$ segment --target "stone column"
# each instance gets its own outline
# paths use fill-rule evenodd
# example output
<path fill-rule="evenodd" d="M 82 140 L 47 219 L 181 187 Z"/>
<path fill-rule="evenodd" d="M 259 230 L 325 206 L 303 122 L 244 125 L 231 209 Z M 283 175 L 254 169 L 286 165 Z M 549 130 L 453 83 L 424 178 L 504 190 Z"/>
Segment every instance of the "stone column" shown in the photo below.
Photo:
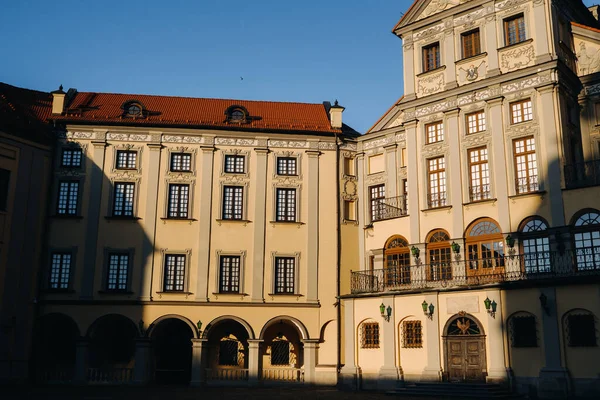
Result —
<path fill-rule="evenodd" d="M 152 352 L 152 341 L 148 338 L 140 338 L 135 341 L 135 352 L 134 379 L 134 383 L 138 385 L 145 385 L 151 382 L 153 365 Z"/>
<path fill-rule="evenodd" d="M 439 316 L 440 310 L 437 294 L 428 294 L 424 296 L 424 300 L 429 304 L 434 304 L 434 313 L 430 318 L 425 318 L 425 334 L 424 343 L 426 343 L 427 353 L 427 364 L 422 373 L 422 380 L 427 381 L 440 381 L 442 376 L 441 360 L 440 339 Z"/>
<path fill-rule="evenodd" d="M 304 339 L 302 341 L 304 345 L 304 379 L 305 384 L 311 385 L 316 383 L 316 371 L 317 359 L 319 344 L 319 339 Z"/>
<path fill-rule="evenodd" d="M 497 97 L 487 101 L 489 121 L 486 128 L 491 132 L 492 142 L 491 149 L 488 150 L 488 159 L 491 164 L 490 167 L 491 172 L 492 192 L 497 200 L 495 205 L 498 209 L 498 220 L 502 232 L 510 232 L 511 230 L 509 207 L 509 201 L 508 197 L 509 193 L 507 184 L 514 186 L 514 182 L 509 182 L 506 163 L 510 158 L 505 155 L 505 145 L 504 126 L 502 110 L 503 97 Z"/>
<path fill-rule="evenodd" d="M 248 361 L 249 375 L 248 379 L 250 385 L 255 386 L 259 383 L 261 376 L 261 368 L 262 364 L 261 355 L 261 345 L 263 342 L 263 340 L 257 339 L 248 339 Z"/>
<path fill-rule="evenodd" d="M 307 293 L 306 298 L 307 302 L 313 302 L 315 303 L 319 301 L 318 292 L 318 267 L 319 245 L 319 157 L 321 153 L 316 149 L 306 151 L 308 158 L 308 170 L 307 174 L 308 190 L 308 214 L 306 219 L 307 223 Z"/>
<path fill-rule="evenodd" d="M 254 220 L 253 224 L 254 230 L 253 260 L 252 265 L 252 279 L 251 300 L 254 302 L 264 302 L 264 284 L 265 250 L 266 214 L 267 176 L 267 168 L 268 154 L 269 150 L 265 147 L 261 148 L 255 148 L 256 162 L 255 196 L 254 205 Z M 266 139 L 262 138 L 258 141 L 264 141 L 266 146 Z"/>
<path fill-rule="evenodd" d="M 410 235 L 409 242 L 414 243 L 420 242 L 420 202 L 421 196 L 419 192 L 419 154 L 418 147 L 419 141 L 417 137 L 417 121 L 414 120 L 405 122 L 406 136 L 406 149 L 408 161 L 407 164 L 408 193 L 409 198 L 408 205 L 408 209 L 410 228 Z"/>
<path fill-rule="evenodd" d="M 360 200 L 361 196 L 364 201 L 358 201 L 359 210 L 358 213 L 358 221 L 359 226 L 364 226 L 371 222 L 369 214 L 370 207 L 368 194 L 365 187 L 364 179 L 359 179 L 357 183 L 358 185 L 357 191 Z M 358 235 L 359 249 L 358 247 L 359 255 L 359 266 L 360 270 L 366 270 L 365 237 L 364 231 Z M 364 153 L 361 152 L 356 154 L 357 162 L 357 176 L 362 177 L 366 176 L 364 162 L 365 160 Z"/>
<path fill-rule="evenodd" d="M 404 100 L 407 101 L 413 100 L 416 98 L 415 91 L 415 75 L 416 77 L 415 69 L 414 50 L 414 46 L 411 32 L 405 34 L 405 38 L 403 38 L 403 61 L 404 59 L 403 65 L 404 75 L 407 79 L 404 79 Z"/>
<path fill-rule="evenodd" d="M 489 346 L 488 364 L 489 366 L 488 375 L 485 380 L 489 382 L 500 383 L 506 382 L 507 378 L 506 365 L 504 357 L 504 339 L 503 334 L 504 330 L 503 325 L 502 302 L 500 290 L 489 290 L 484 293 L 491 300 L 497 301 L 497 311 L 495 315 L 487 314 L 487 327 L 488 325 L 487 339 Z"/>
<path fill-rule="evenodd" d="M 397 144 L 393 143 L 384 147 L 385 151 L 385 163 L 387 172 L 386 193 L 386 197 L 393 197 L 398 196 L 397 186 L 398 176 L 397 169 L 396 154 Z"/>
<path fill-rule="evenodd" d="M 395 388 L 399 377 L 399 372 L 396 363 L 397 353 L 395 331 L 395 311 L 394 309 L 389 320 L 382 319 L 381 324 L 381 349 L 384 355 L 383 364 L 379 371 L 378 381 L 377 385 L 379 390 L 391 390 Z M 384 306 L 390 306 L 395 307 L 394 298 L 382 298 Z"/>
<path fill-rule="evenodd" d="M 449 172 L 447 178 L 447 182 L 462 182 L 461 175 L 461 152 L 459 138 L 459 126 L 458 122 L 459 110 L 455 109 L 450 111 L 446 112 L 446 129 L 445 133 L 449 146 L 449 159 L 447 160 Z M 464 226 L 462 202 L 463 203 L 462 185 L 447 185 L 447 192 L 449 188 L 449 205 L 453 205 L 452 214 L 452 229 L 450 233 L 451 237 L 458 237 L 462 236 Z"/>
<path fill-rule="evenodd" d="M 343 337 L 344 359 L 344 366 L 340 369 L 339 384 L 342 388 L 354 389 L 359 389 L 359 383 L 360 369 L 356 364 L 356 353 L 357 339 L 354 315 L 354 299 L 344 299 L 340 301 L 343 308 Z"/>
<path fill-rule="evenodd" d="M 208 301 L 208 279 L 210 263 L 210 235 L 212 219 L 213 178 L 214 158 L 214 153 L 215 149 L 212 143 L 213 137 L 209 136 L 210 144 L 201 147 L 201 168 L 200 183 L 198 186 L 200 192 L 199 201 L 199 207 L 198 224 L 199 228 L 198 241 L 197 283 L 195 297 L 196 301 Z"/>
<path fill-rule="evenodd" d="M 200 338 L 202 339 L 191 339 L 192 351 L 192 358 L 191 375 L 190 386 L 203 386 L 206 382 L 205 370 L 206 368 L 206 355 L 207 351 L 206 344 L 208 341 L 208 339 Z"/>
<path fill-rule="evenodd" d="M 76 352 L 75 369 L 73 378 L 75 384 L 83 384 L 87 383 L 87 374 L 89 359 L 89 339 L 81 337 L 83 338 L 78 339 L 76 343 Z"/>
<path fill-rule="evenodd" d="M 491 3 L 492 12 L 485 16 L 485 24 L 483 29 L 485 32 L 485 36 L 486 40 L 482 43 L 484 46 L 481 50 L 488 53 L 487 62 L 488 62 L 486 78 L 495 76 L 500 74 L 501 72 L 499 67 L 498 54 L 496 50 L 496 43 L 498 43 L 495 12 L 493 3 Z M 492 46 L 492 48 L 485 48 L 488 44 Z M 503 47 L 502 43 L 499 47 Z"/>

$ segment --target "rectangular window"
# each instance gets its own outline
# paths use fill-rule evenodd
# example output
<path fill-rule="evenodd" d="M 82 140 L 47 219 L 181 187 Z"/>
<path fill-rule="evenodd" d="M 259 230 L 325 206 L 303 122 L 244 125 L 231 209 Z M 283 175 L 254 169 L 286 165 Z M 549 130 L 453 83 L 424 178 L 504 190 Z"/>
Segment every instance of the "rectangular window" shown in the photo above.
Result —
<path fill-rule="evenodd" d="M 446 185 L 445 162 L 444 156 L 428 160 L 428 185 L 429 189 L 428 200 L 428 207 L 431 208 L 442 207 L 446 205 Z"/>
<path fill-rule="evenodd" d="M 133 206 L 134 198 L 135 184 L 130 182 L 118 182 L 114 184 L 113 214 L 114 216 L 133 217 Z"/>
<path fill-rule="evenodd" d="M 439 43 L 436 43 L 423 47 L 423 70 L 424 72 L 428 71 L 433 70 L 440 67 L 440 48 Z"/>
<path fill-rule="evenodd" d="M 347 221 L 356 221 L 356 202 L 354 201 L 344 200 L 344 219 Z"/>
<path fill-rule="evenodd" d="M 467 134 L 471 134 L 481 132 L 486 130 L 486 120 L 484 111 L 477 111 L 479 112 L 471 113 L 466 115 L 467 129 Z"/>
<path fill-rule="evenodd" d="M 191 172 L 191 154 L 187 153 L 172 153 L 171 155 L 170 170 L 174 172 Z"/>
<path fill-rule="evenodd" d="M 79 181 L 60 181 L 59 186 L 57 206 L 57 213 L 60 215 L 76 215 L 77 213 Z"/>
<path fill-rule="evenodd" d="M 372 349 L 379 348 L 379 324 L 375 322 L 366 322 L 361 325 L 361 348 L 368 349 Z"/>
<path fill-rule="evenodd" d="M 369 188 L 370 195 L 371 215 L 371 222 L 377 221 L 383 219 L 385 212 L 385 203 L 384 205 L 385 197 L 385 185 L 376 185 Z"/>
<path fill-rule="evenodd" d="M 51 264 L 49 278 L 49 289 L 69 289 L 71 264 L 72 256 L 70 253 L 52 253 L 51 258 Z"/>
<path fill-rule="evenodd" d="M 0 168 L 0 211 L 6 211 L 7 209 L 8 193 L 9 192 L 10 176 L 11 172 L 12 171 Z"/>
<path fill-rule="evenodd" d="M 168 218 L 188 218 L 189 190 L 189 184 L 170 184 L 169 187 L 168 215 Z"/>
<path fill-rule="evenodd" d="M 297 159 L 294 157 L 277 157 L 277 175 L 282 175 L 293 176 L 297 175 Z"/>
<path fill-rule="evenodd" d="M 137 155 L 137 151 L 125 150 L 117 150 L 117 156 L 116 169 L 135 169 L 136 167 Z"/>
<path fill-rule="evenodd" d="M 284 188 L 276 188 L 276 221 L 292 222 L 296 222 L 296 189 Z"/>
<path fill-rule="evenodd" d="M 402 326 L 403 328 L 403 348 L 423 348 L 422 337 L 422 328 L 421 321 L 405 321 Z"/>
<path fill-rule="evenodd" d="M 536 191 L 539 189 L 538 179 L 537 164 L 534 136 L 517 139 L 513 141 L 516 182 L 516 190 L 517 194 L 526 193 Z"/>
<path fill-rule="evenodd" d="M 220 259 L 219 291 L 221 293 L 239 293 L 240 289 L 240 274 L 241 256 L 221 256 Z"/>
<path fill-rule="evenodd" d="M 526 40 L 525 27 L 525 23 L 523 14 L 521 14 L 504 20 L 505 41 L 505 45 L 507 46 L 522 42 Z"/>
<path fill-rule="evenodd" d="M 354 159 L 349 157 L 345 157 L 344 160 L 344 174 L 348 176 L 355 176 L 355 164 Z"/>
<path fill-rule="evenodd" d="M 537 333 L 535 316 L 531 315 L 518 315 L 510 318 L 510 324 L 512 344 L 513 347 L 537 347 Z"/>
<path fill-rule="evenodd" d="M 107 291 L 126 291 L 128 282 L 129 254 L 113 253 L 109 254 L 109 258 L 107 282 Z"/>
<path fill-rule="evenodd" d="M 429 144 L 439 142 L 444 140 L 443 122 L 438 122 L 434 123 L 425 125 L 426 135 L 426 143 Z"/>
<path fill-rule="evenodd" d="M 470 201 L 472 202 L 485 200 L 490 198 L 490 183 L 488 159 L 488 151 L 486 146 L 468 150 L 468 156 L 470 179 Z"/>
<path fill-rule="evenodd" d="M 521 101 L 515 102 L 510 104 L 511 116 L 511 123 L 514 124 L 532 120 L 533 119 L 532 106 L 532 101 L 529 99 Z"/>
<path fill-rule="evenodd" d="M 462 48 L 462 52 L 463 58 L 473 57 L 481 53 L 480 46 L 480 34 L 478 29 L 469 32 L 463 33 L 461 36 Z"/>
<path fill-rule="evenodd" d="M 572 314 L 567 317 L 568 342 L 571 347 L 593 347 L 597 346 L 597 341 L 595 324 L 594 315 L 590 314 Z"/>
<path fill-rule="evenodd" d="M 183 292 L 184 288 L 185 270 L 186 256 L 184 255 L 167 254 L 165 257 L 165 265 L 164 278 L 163 291 L 174 291 Z"/>
<path fill-rule="evenodd" d="M 295 267 L 296 259 L 293 257 L 275 257 L 275 294 L 295 294 Z"/>
<path fill-rule="evenodd" d="M 63 148 L 61 158 L 61 168 L 80 168 L 82 160 L 82 149 L 67 148 Z"/>
<path fill-rule="evenodd" d="M 243 217 L 242 213 L 243 207 L 243 187 L 239 186 L 225 186 L 223 193 L 223 206 L 222 219 L 237 220 L 241 220 Z"/>
<path fill-rule="evenodd" d="M 245 156 L 241 155 L 225 155 L 225 159 L 224 170 L 225 173 L 245 173 Z"/>

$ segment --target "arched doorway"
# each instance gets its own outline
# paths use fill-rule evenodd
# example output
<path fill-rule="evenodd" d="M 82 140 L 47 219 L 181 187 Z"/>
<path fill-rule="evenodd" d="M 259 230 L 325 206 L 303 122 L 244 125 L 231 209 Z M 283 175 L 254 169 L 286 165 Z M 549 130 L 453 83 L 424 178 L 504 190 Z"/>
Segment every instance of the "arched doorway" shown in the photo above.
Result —
<path fill-rule="evenodd" d="M 476 284 L 496 281 L 504 277 L 504 239 L 501 231 L 496 221 L 490 218 L 482 218 L 477 220 L 467 229 L 465 238 L 467 255 L 467 278 L 470 283 Z"/>
<path fill-rule="evenodd" d="M 73 378 L 75 366 L 76 354 L 76 343 L 80 336 L 79 330 L 75 322 L 69 317 L 63 314 L 56 313 L 41 316 L 37 322 L 34 334 L 33 349 L 36 381 L 40 383 L 63 383 L 70 382 Z"/>
<path fill-rule="evenodd" d="M 449 234 L 444 229 L 438 229 L 431 232 L 427 237 L 427 266 L 426 275 L 427 281 L 431 281 L 452 280 L 452 272 L 450 240 Z"/>
<path fill-rule="evenodd" d="M 273 319 L 264 327 L 261 333 L 261 337 L 264 341 L 261 351 L 262 370 L 261 377 L 262 381 L 276 381 L 299 382 L 303 382 L 302 368 L 304 365 L 304 352 L 302 340 L 303 335 L 293 321 L 283 317 Z"/>
<path fill-rule="evenodd" d="M 485 339 L 485 335 L 480 323 L 471 315 L 462 312 L 449 319 L 445 326 L 443 339 L 444 345 L 446 379 L 450 381 L 469 382 L 485 381 L 487 370 Z"/>
<path fill-rule="evenodd" d="M 218 320 L 211 322 L 204 333 L 204 335 L 208 340 L 207 345 L 207 362 L 206 377 L 209 382 L 222 381 L 241 381 L 248 380 L 248 370 L 249 366 L 248 359 L 248 339 L 250 339 L 250 333 L 242 323 L 232 319 L 222 318 Z"/>
<path fill-rule="evenodd" d="M 182 320 L 177 318 L 165 318 L 157 323 L 151 332 L 151 337 L 154 351 L 155 367 L 155 382 L 162 384 L 170 384 L 174 383 L 185 384 L 189 383 L 190 379 L 192 355 L 192 345 L 191 340 L 195 335 L 188 324 Z"/>
<path fill-rule="evenodd" d="M 386 243 L 384 253 L 385 264 L 384 273 L 384 284 L 386 288 L 392 288 L 401 285 L 407 285 L 411 283 L 410 266 L 410 251 L 407 240 L 404 237 L 396 235 L 389 238 Z"/>

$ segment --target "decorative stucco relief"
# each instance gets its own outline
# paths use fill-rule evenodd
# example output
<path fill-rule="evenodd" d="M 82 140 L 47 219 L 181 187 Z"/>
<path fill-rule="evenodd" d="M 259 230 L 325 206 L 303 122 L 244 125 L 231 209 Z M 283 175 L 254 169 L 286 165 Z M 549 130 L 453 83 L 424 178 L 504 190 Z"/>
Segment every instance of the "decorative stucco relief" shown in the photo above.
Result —
<path fill-rule="evenodd" d="M 413 35 L 413 38 L 414 42 L 428 40 L 438 35 L 443 32 L 444 28 L 444 24 L 440 22 L 440 24 L 433 26 L 418 32 Z"/>
<path fill-rule="evenodd" d="M 444 74 L 443 72 L 439 72 L 431 75 L 427 75 L 422 77 L 417 78 L 417 92 L 419 96 L 424 96 L 436 93 L 442 91 L 445 85 Z"/>
<path fill-rule="evenodd" d="M 335 150 L 336 146 L 337 145 L 333 142 L 319 142 L 318 144 L 318 148 L 321 150 Z"/>
<path fill-rule="evenodd" d="M 451 99 L 436 104 L 421 108 L 416 110 L 416 117 L 420 118 L 426 115 L 435 113 L 442 112 L 449 109 L 456 108 L 457 104 L 457 100 Z"/>
<path fill-rule="evenodd" d="M 66 135 L 65 133 L 59 134 L 59 137 L 63 138 L 74 139 L 87 139 L 91 140 L 96 139 L 96 133 L 94 132 L 66 132 Z"/>
<path fill-rule="evenodd" d="M 395 142 L 398 143 L 405 142 L 406 140 L 406 133 L 397 133 L 395 137 Z"/>
<path fill-rule="evenodd" d="M 167 135 L 163 135 L 162 140 L 163 142 L 170 143 L 182 143 L 199 144 L 203 144 L 204 142 L 204 138 L 200 136 L 189 136 Z"/>
<path fill-rule="evenodd" d="M 549 83 L 553 81 L 553 77 L 551 73 L 540 75 L 504 84 L 498 87 L 491 87 L 480 91 L 476 91 L 464 96 L 459 97 L 457 102 L 458 106 L 462 106 L 491 98 L 500 95 L 506 95 L 515 92 L 521 91 L 541 85 L 545 83 Z M 600 86 L 596 89 L 600 92 Z M 589 89 L 594 87 L 589 87 Z"/>
<path fill-rule="evenodd" d="M 588 42 L 580 41 L 577 47 L 578 49 L 576 54 L 578 62 L 578 76 L 588 75 L 600 71 L 600 47 L 592 44 Z"/>
<path fill-rule="evenodd" d="M 497 3 L 496 6 L 496 10 L 499 11 L 510 12 L 514 11 L 514 9 L 518 8 L 522 5 L 529 0 L 505 0 L 507 1 Z"/>
<path fill-rule="evenodd" d="M 487 71 L 487 60 L 478 60 L 473 63 L 469 64 L 464 64 L 464 66 L 458 66 L 456 75 L 458 84 L 462 85 L 474 82 L 485 78 Z"/>
<path fill-rule="evenodd" d="M 387 173 L 383 172 L 378 173 L 369 175 L 365 178 L 365 184 L 368 186 L 385 183 L 387 180 Z"/>
<path fill-rule="evenodd" d="M 518 69 L 533 65 L 535 61 L 535 51 L 533 45 L 529 44 L 513 49 L 505 50 L 500 53 L 500 68 L 503 73 L 509 72 Z"/>
<path fill-rule="evenodd" d="M 531 123 L 527 123 L 523 125 L 514 126 L 512 125 L 505 127 L 505 135 L 510 138 L 519 137 L 529 135 L 537 135 L 539 128 L 538 124 Z"/>
<path fill-rule="evenodd" d="M 352 179 L 346 179 L 343 185 L 343 189 L 342 196 L 344 200 L 349 200 L 353 201 L 358 199 L 358 193 L 357 184 L 356 180 Z"/>
<path fill-rule="evenodd" d="M 473 12 L 466 14 L 454 19 L 454 27 L 463 27 L 467 29 L 471 28 L 480 23 L 482 18 L 489 12 L 485 9 L 481 8 Z"/>
<path fill-rule="evenodd" d="M 402 125 L 402 124 L 404 121 L 404 112 L 401 112 L 391 123 L 387 125 L 387 128 L 390 128 Z"/>
<path fill-rule="evenodd" d="M 592 95 L 599 94 L 600 92 L 600 84 L 595 84 L 597 85 L 592 85 L 585 88 L 586 95 Z"/>
<path fill-rule="evenodd" d="M 386 137 L 384 138 L 376 139 L 365 143 L 363 147 L 365 150 L 384 146 L 393 143 L 389 140 L 390 139 Z"/>
<path fill-rule="evenodd" d="M 296 141 L 274 140 L 269 140 L 268 142 L 268 146 L 271 147 L 292 148 L 308 148 L 308 143 L 304 141 Z"/>
<path fill-rule="evenodd" d="M 420 20 L 429 16 L 440 12 L 454 7 L 460 4 L 467 2 L 471 0 L 432 0 L 429 4 L 416 20 Z"/>
<path fill-rule="evenodd" d="M 357 144 L 355 143 L 345 143 L 340 146 L 341 151 L 342 150 L 357 151 Z"/>

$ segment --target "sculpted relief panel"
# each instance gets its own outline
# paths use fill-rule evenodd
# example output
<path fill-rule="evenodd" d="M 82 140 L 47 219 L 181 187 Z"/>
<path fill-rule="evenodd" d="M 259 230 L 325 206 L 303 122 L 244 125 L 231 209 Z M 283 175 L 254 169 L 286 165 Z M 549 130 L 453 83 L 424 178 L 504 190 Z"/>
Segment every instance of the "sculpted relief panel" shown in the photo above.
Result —
<path fill-rule="evenodd" d="M 535 51 L 533 46 L 530 42 L 529 44 L 504 50 L 499 53 L 500 61 L 500 68 L 502 73 L 505 73 L 533 65 L 535 61 Z"/>
<path fill-rule="evenodd" d="M 416 20 L 424 19 L 429 16 L 434 14 L 456 6 L 460 4 L 467 2 L 471 0 L 432 0 L 429 4 Z"/>
<path fill-rule="evenodd" d="M 444 71 L 424 76 L 417 78 L 417 95 L 420 97 L 430 95 L 442 91 L 444 88 L 445 83 L 444 76 Z"/>
<path fill-rule="evenodd" d="M 575 39 L 575 46 L 577 59 L 578 75 L 581 76 L 588 75 L 600 71 L 600 46 L 591 42 Z"/>
<path fill-rule="evenodd" d="M 457 67 L 457 71 L 456 78 L 459 85 L 462 85 L 478 81 L 485 78 L 487 71 L 487 59 L 481 60 L 476 60 L 470 63 L 466 63 Z"/>

